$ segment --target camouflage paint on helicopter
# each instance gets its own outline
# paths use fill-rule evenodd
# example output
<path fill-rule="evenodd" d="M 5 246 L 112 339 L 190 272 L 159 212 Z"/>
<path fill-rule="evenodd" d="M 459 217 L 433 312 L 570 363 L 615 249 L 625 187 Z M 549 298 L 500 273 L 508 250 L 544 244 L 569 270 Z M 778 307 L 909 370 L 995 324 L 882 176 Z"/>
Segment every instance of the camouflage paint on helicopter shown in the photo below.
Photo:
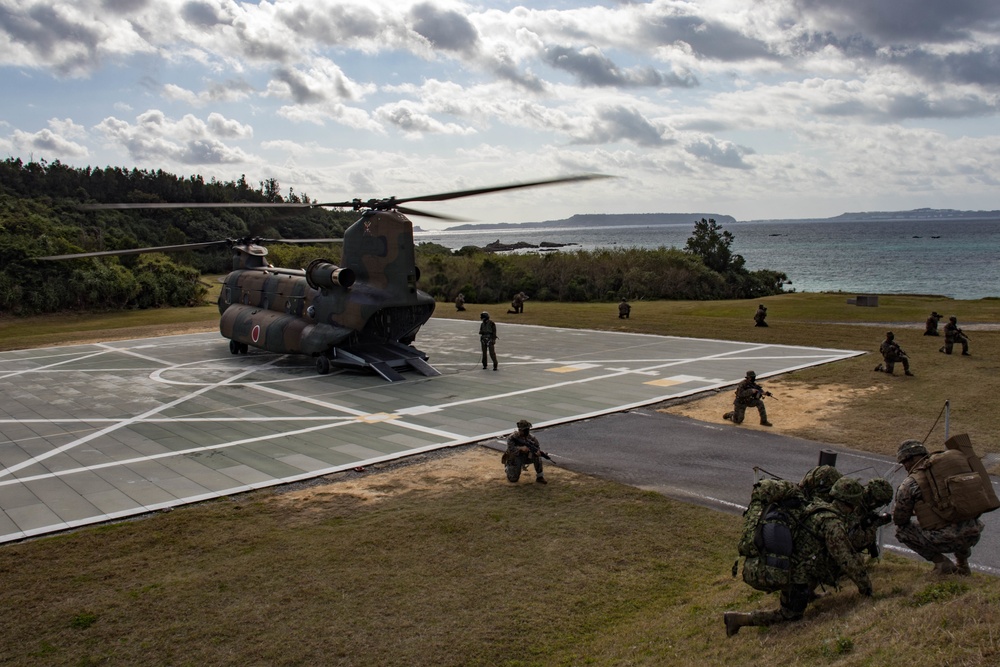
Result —
<path fill-rule="evenodd" d="M 420 328 L 431 316 L 436 304 L 432 297 L 416 288 L 419 272 L 415 263 L 412 223 L 397 211 L 369 210 L 344 233 L 343 268 L 322 259 L 314 260 L 305 270 L 275 269 L 266 264 L 267 249 L 253 244 L 234 247 L 234 271 L 226 277 L 219 298 L 221 335 L 229 339 L 232 353 L 245 353 L 250 345 L 278 353 L 308 354 L 316 357 L 319 373 L 328 373 L 331 364 L 352 367 L 370 367 L 388 380 L 402 379 L 391 368 L 406 365 L 428 375 L 439 374 L 426 363 L 426 355 L 410 346 Z"/>

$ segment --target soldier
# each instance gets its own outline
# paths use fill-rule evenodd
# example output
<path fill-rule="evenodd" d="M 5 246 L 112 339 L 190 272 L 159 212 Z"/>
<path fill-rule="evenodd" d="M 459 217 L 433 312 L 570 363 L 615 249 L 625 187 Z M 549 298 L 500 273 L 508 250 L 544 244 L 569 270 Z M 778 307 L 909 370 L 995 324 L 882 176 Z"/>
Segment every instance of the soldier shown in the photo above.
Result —
<path fill-rule="evenodd" d="M 530 298 L 522 291 L 512 297 L 512 309 L 507 311 L 510 314 L 519 314 L 523 313 L 523 307 L 524 301 Z"/>
<path fill-rule="evenodd" d="M 861 505 L 857 509 L 857 523 L 849 529 L 849 536 L 853 546 L 859 552 L 867 550 L 871 558 L 878 558 L 880 553 L 878 538 L 878 531 L 880 527 L 886 525 L 892 521 L 890 514 L 878 511 L 893 500 L 893 490 L 891 484 L 883 478 L 873 478 L 863 488 Z"/>
<path fill-rule="evenodd" d="M 879 350 L 883 357 L 884 364 L 880 364 L 873 370 L 878 371 L 883 371 L 888 374 L 893 374 L 895 362 L 901 362 L 906 376 L 913 376 L 909 369 L 909 363 L 908 356 L 894 340 L 894 335 L 891 331 L 886 333 L 886 338 L 881 344 Z"/>
<path fill-rule="evenodd" d="M 459 293 L 455 299 L 455 305 L 457 311 L 465 311 L 465 298 L 463 293 Z"/>
<path fill-rule="evenodd" d="M 631 305 L 627 301 L 626 297 L 622 297 L 622 298 L 618 305 L 619 317 L 621 319 L 627 319 L 630 317 Z"/>
<path fill-rule="evenodd" d="M 818 501 L 830 503 L 831 499 L 829 493 L 835 483 L 841 478 L 842 474 L 835 467 L 828 465 L 821 465 L 813 468 L 806 473 L 799 485 L 807 501 L 811 502 Z"/>
<path fill-rule="evenodd" d="M 944 329 L 945 333 L 945 345 L 939 351 L 951 355 L 954 343 L 960 343 L 962 347 L 962 356 L 970 356 L 968 349 L 968 338 L 964 333 L 957 325 L 957 318 L 953 316 L 949 318 L 949 323 L 945 325 Z"/>
<path fill-rule="evenodd" d="M 972 549 L 979 541 L 984 525 L 978 518 L 947 524 L 940 528 L 926 529 L 920 525 L 934 515 L 930 498 L 925 498 L 918 478 L 927 475 L 925 471 L 913 471 L 929 454 L 925 446 L 918 440 L 907 440 L 902 442 L 897 451 L 897 461 L 904 466 L 908 474 L 896 491 L 892 520 L 896 527 L 896 539 L 925 559 L 934 563 L 933 572 L 940 575 L 955 573 L 966 575 L 972 573 L 968 561 Z M 957 562 L 953 563 L 945 554 L 954 553 Z"/>
<path fill-rule="evenodd" d="M 755 314 L 754 319 L 755 323 L 755 327 L 766 327 L 770 326 L 765 321 L 767 314 L 767 308 L 762 304 L 760 304 Z"/>
<path fill-rule="evenodd" d="M 498 363 L 495 348 L 495 343 L 497 339 L 498 341 L 496 324 L 491 320 L 488 312 L 483 311 L 480 316 L 482 321 L 479 332 L 482 350 L 482 366 L 484 370 L 487 368 L 487 353 L 492 361 L 494 371 L 498 371 Z"/>
<path fill-rule="evenodd" d="M 723 419 L 730 420 L 739 425 L 744 419 L 745 410 L 749 407 L 756 407 L 759 413 L 761 425 L 771 427 L 772 423 L 767 420 L 766 409 L 762 399 L 766 396 L 771 396 L 770 392 L 764 391 L 762 387 L 755 382 L 756 374 L 753 370 L 746 372 L 746 378 L 740 382 L 735 391 L 734 410 L 724 414 Z"/>
<path fill-rule="evenodd" d="M 774 624 L 800 620 L 809 602 L 815 598 L 814 589 L 821 584 L 835 585 L 841 577 L 846 576 L 852 580 L 863 597 L 870 597 L 873 593 L 872 585 L 863 560 L 852 546 L 848 532 L 853 520 L 851 516 L 861 501 L 861 484 L 851 478 L 840 478 L 831 490 L 832 503 L 828 504 L 820 502 L 812 503 L 803 510 L 799 520 L 799 528 L 795 532 L 790 583 L 780 591 L 780 608 L 770 611 L 738 612 L 724 612 L 724 620 L 727 636 L 734 636 L 743 626 L 768 626 Z"/>
<path fill-rule="evenodd" d="M 926 321 L 925 331 L 923 335 L 928 336 L 939 336 L 938 327 L 938 322 L 943 316 L 934 311 L 933 311 Z"/>
<path fill-rule="evenodd" d="M 543 474 L 542 457 L 547 456 L 540 448 L 539 442 L 534 436 L 530 435 L 531 423 L 523 419 L 517 422 L 517 430 L 507 438 L 507 449 L 502 458 L 505 468 L 507 479 L 512 483 L 518 482 L 522 470 L 526 468 L 529 463 L 534 465 L 536 476 L 536 483 L 547 484 Z"/>

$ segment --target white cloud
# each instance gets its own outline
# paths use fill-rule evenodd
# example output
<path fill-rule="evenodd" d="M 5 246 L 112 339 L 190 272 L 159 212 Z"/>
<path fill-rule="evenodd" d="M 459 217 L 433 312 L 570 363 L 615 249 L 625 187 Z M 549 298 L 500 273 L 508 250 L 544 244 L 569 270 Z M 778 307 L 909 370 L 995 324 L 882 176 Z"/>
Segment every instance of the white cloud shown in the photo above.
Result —
<path fill-rule="evenodd" d="M 189 114 L 175 121 L 158 110 L 149 110 L 136 117 L 134 124 L 114 117 L 109 117 L 100 122 L 95 129 L 114 145 L 124 148 L 132 159 L 141 164 L 145 164 L 159 160 L 182 165 L 209 165 L 243 163 L 250 161 L 252 157 L 240 148 L 226 144 L 222 139 L 247 136 L 253 132 L 249 127 L 228 120 L 219 114 L 211 114 L 207 122 Z"/>
<path fill-rule="evenodd" d="M 20 130 L 14 130 L 11 144 L 20 152 L 33 154 L 39 159 L 44 158 L 51 161 L 57 159 L 62 160 L 85 159 L 89 154 L 88 149 L 83 145 L 73 142 L 47 128 L 34 133 L 27 133 Z"/>

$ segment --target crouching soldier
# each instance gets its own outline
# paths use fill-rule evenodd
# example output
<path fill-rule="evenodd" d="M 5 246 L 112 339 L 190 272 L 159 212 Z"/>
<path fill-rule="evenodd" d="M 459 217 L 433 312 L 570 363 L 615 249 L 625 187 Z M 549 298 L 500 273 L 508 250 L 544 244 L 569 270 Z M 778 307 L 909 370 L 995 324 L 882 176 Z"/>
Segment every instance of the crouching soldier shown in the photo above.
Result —
<path fill-rule="evenodd" d="M 743 422 L 746 409 L 750 407 L 756 407 L 759 413 L 761 426 L 773 426 L 768 420 L 763 400 L 764 396 L 771 396 L 770 392 L 764 391 L 762 387 L 756 383 L 756 373 L 751 370 L 746 373 L 745 379 L 738 384 L 735 391 L 734 410 L 724 414 L 723 419 L 730 420 L 737 425 Z"/>
<path fill-rule="evenodd" d="M 529 464 L 533 464 L 536 475 L 536 483 L 547 484 L 543 471 L 542 458 L 549 458 L 547 454 L 541 450 L 538 440 L 530 434 L 532 424 L 526 420 L 519 420 L 517 424 L 517 430 L 507 438 L 507 448 L 502 458 L 505 468 L 507 479 L 512 483 L 518 483 L 522 469 L 526 469 Z"/>
<path fill-rule="evenodd" d="M 732 637 L 744 626 L 764 626 L 800 620 L 809 604 L 815 597 L 814 589 L 821 584 L 837 585 L 838 580 L 845 576 L 853 580 L 861 597 L 871 597 L 873 593 L 872 585 L 863 559 L 852 546 L 848 532 L 854 522 L 853 515 L 862 503 L 863 490 L 858 480 L 842 477 L 831 487 L 831 504 L 819 502 L 810 504 L 796 512 L 794 539 L 788 567 L 788 582 L 776 590 L 780 591 L 780 605 L 778 609 L 747 612 L 724 612 L 724 621 L 727 636 Z"/>

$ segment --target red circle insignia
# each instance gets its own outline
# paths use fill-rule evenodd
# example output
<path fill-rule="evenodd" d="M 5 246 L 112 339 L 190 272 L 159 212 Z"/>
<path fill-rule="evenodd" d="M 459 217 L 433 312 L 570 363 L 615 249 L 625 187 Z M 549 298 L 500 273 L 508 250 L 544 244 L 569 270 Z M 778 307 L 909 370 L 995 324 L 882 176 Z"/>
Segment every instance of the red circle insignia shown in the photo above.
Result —
<path fill-rule="evenodd" d="M 260 336 L 260 325 L 254 325 L 251 334 L 252 342 L 257 343 Z"/>

